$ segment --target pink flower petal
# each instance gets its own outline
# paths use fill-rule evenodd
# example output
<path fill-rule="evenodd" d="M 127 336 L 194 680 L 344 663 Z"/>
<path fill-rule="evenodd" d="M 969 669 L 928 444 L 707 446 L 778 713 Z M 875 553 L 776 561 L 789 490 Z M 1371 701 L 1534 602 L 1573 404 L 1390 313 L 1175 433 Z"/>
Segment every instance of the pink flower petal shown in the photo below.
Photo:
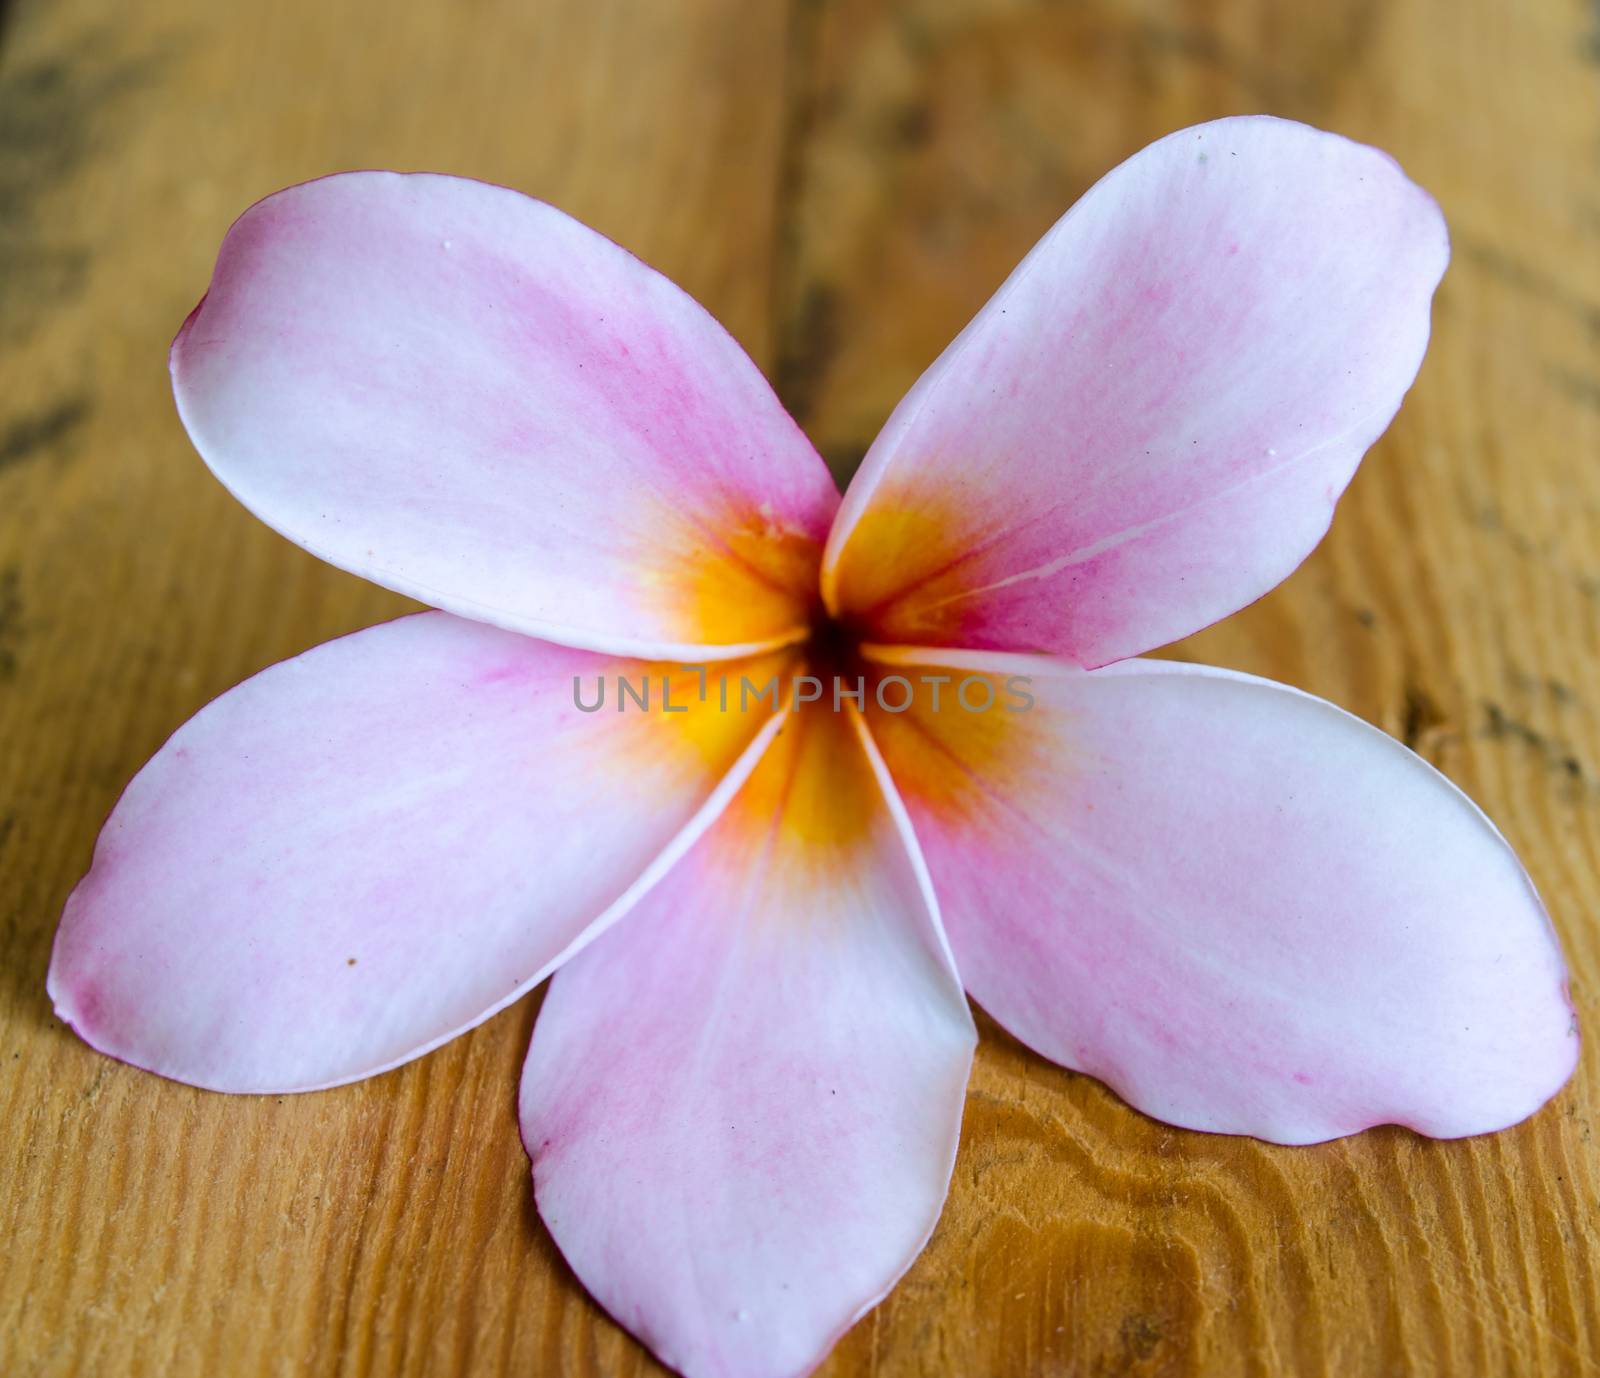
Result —
<path fill-rule="evenodd" d="M 96 1049 L 187 1083 L 229 1091 L 303 1090 L 357 1079 L 423 1053 L 509 1003 L 617 915 L 678 855 L 736 786 L 768 714 L 697 706 L 694 675 L 678 677 L 673 693 L 690 713 L 578 712 L 572 677 L 592 703 L 598 674 L 638 676 L 651 667 L 557 647 L 434 612 L 372 627 L 268 669 L 214 701 L 181 728 L 130 784 L 101 833 L 92 868 L 67 901 L 48 978 L 58 1014 Z"/>
<path fill-rule="evenodd" d="M 872 725 L 922 840 L 967 990 L 1014 1035 L 1050 1058 L 1103 1079 L 1140 1110 L 1177 1125 L 1293 1143 L 1320 1141 L 1388 1121 L 1446 1138 L 1497 1129 L 1529 1116 L 1568 1080 L 1579 1046 L 1558 943 L 1527 875 L 1493 825 L 1448 780 L 1392 739 L 1318 698 L 1240 673 L 1141 660 L 1086 674 L 1032 658 L 975 655 L 957 664 L 1031 676 L 1031 712 L 873 714 Z"/>
<path fill-rule="evenodd" d="M 883 642 L 1053 653 L 1092 667 L 1186 635 L 1252 601 L 1283 579 L 1319 541 L 1362 454 L 1386 428 L 1420 365 L 1428 336 L 1430 298 L 1448 260 L 1446 233 L 1436 205 L 1381 152 L 1285 120 L 1252 117 L 1223 120 L 1165 137 L 1108 174 L 1056 225 L 901 403 L 865 458 L 830 536 L 823 586 L 830 604 Z"/>
<path fill-rule="evenodd" d="M 686 1374 L 776 1378 L 808 1372 L 843 1331 L 891 1288 L 929 1237 L 948 1187 L 975 1035 L 898 801 L 883 795 L 847 717 L 812 710 L 785 731 L 720 821 L 631 916 L 557 975 L 538 1020 L 522 1084 L 521 1113 L 541 1213 L 567 1260 L 602 1304 L 669 1364 Z"/>
<path fill-rule="evenodd" d="M 814 600 L 820 548 L 838 499 L 825 467 L 736 342 L 685 293 L 620 248 L 554 209 L 504 188 L 443 176 L 366 172 L 330 177 L 272 195 L 246 212 L 224 239 L 210 290 L 173 343 L 172 369 L 179 410 L 195 444 L 218 477 L 261 519 L 331 563 L 455 613 L 568 644 L 627 654 L 694 659 L 772 642 L 805 627 Z"/>

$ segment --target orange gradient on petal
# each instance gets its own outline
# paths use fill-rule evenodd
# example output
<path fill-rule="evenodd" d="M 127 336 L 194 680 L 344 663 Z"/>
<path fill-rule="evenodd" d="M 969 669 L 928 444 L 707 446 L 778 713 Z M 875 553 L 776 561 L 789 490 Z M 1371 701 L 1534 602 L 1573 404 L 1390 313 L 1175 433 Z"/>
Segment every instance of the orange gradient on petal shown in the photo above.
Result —
<path fill-rule="evenodd" d="M 899 504 L 882 492 L 875 494 L 844 543 L 828 583 L 829 605 L 841 622 L 853 628 L 863 640 L 915 644 L 960 644 L 963 621 L 971 613 L 961 595 L 971 583 L 969 566 L 1000 514 L 989 512 L 992 500 L 977 494 L 919 494 L 916 503 Z"/>
<path fill-rule="evenodd" d="M 761 941 L 783 915 L 801 915 L 813 940 L 843 939 L 871 908 L 875 875 L 881 874 L 886 859 L 904 847 L 869 761 L 859 715 L 849 708 L 835 714 L 828 705 L 808 704 L 789 712 L 779 732 L 708 838 L 710 863 L 722 878 L 718 889 L 727 904 L 750 922 L 751 941 Z M 772 894 L 798 896 L 798 906 L 771 903 Z"/>
<path fill-rule="evenodd" d="M 840 854 L 864 840 L 884 806 L 848 707 L 836 714 L 827 703 L 804 704 L 792 713 L 740 794 L 735 806 L 749 843 L 787 850 L 801 849 L 808 866 L 823 870 L 838 864 Z"/>
<path fill-rule="evenodd" d="M 693 639 L 705 645 L 740 645 L 798 639 L 812 623 L 820 607 L 821 541 L 811 534 L 784 524 L 768 510 L 758 509 L 720 520 L 714 528 L 687 534 L 663 569 L 654 598 L 664 609 L 696 630 Z"/>
<path fill-rule="evenodd" d="M 773 700 L 740 692 L 742 679 L 757 690 L 776 678 L 781 684 L 799 662 L 793 648 L 699 666 L 646 660 L 600 661 L 592 673 L 580 676 L 573 692 L 586 711 L 573 704 L 570 731 L 581 734 L 590 726 L 597 766 L 615 771 L 621 790 L 641 767 L 675 759 L 688 776 L 722 778 L 773 714 Z"/>
<path fill-rule="evenodd" d="M 949 827 L 966 829 L 981 828 L 992 820 L 998 804 L 992 786 L 1003 779 L 1008 798 L 1025 797 L 1030 789 L 1049 790 L 1051 780 L 1035 749 L 1038 724 L 1029 720 L 1049 710 L 1038 704 L 1024 710 L 1004 674 L 928 664 L 873 664 L 867 724 L 896 784 L 909 805 L 915 802 Z M 878 705 L 878 686 L 891 675 L 908 681 L 913 691 L 910 704 L 903 712 L 891 712 Z M 987 709 L 969 712 L 959 697 L 965 680 L 977 682 L 967 687 L 967 699 L 976 705 L 993 696 Z M 905 695 L 898 684 L 883 685 L 886 702 L 897 707 Z M 945 682 L 934 687 L 924 677 L 947 677 Z"/>

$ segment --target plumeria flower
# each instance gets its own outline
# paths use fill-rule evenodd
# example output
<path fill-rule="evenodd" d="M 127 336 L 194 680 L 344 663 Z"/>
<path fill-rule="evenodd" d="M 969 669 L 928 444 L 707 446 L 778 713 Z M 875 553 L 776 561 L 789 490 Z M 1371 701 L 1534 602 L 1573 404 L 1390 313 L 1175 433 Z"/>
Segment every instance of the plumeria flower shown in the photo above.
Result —
<path fill-rule="evenodd" d="M 509 190 L 442 176 L 358 172 L 289 189 L 254 206 L 227 234 L 210 289 L 173 344 L 172 371 L 181 418 L 212 471 L 253 513 L 325 560 L 437 607 L 317 647 L 238 685 L 183 726 L 126 788 L 65 911 L 48 979 L 58 1012 L 93 1048 L 188 1084 L 239 1093 L 327 1088 L 401 1065 L 486 1019 L 553 973 L 521 1084 L 520 1115 L 541 1215 L 593 1296 L 667 1363 L 691 1375 L 799 1375 L 894 1284 L 930 1237 L 950 1179 L 976 1033 L 964 991 L 1026 1045 L 1172 1125 L 1306 1144 L 1392 1121 L 1441 1138 L 1497 1129 L 1528 1116 L 1570 1076 L 1578 1044 L 1558 943 L 1527 875 L 1491 823 L 1440 774 L 1384 734 L 1309 694 L 1240 673 L 1136 657 L 1260 598 L 1314 548 L 1362 454 L 1386 428 L 1421 363 L 1448 242 L 1438 209 L 1384 154 L 1289 121 L 1239 117 L 1167 136 L 1106 176 L 1055 226 L 895 410 L 844 497 L 750 360 L 706 312 L 659 274 L 560 212 Z M 846 691 L 724 704 L 704 685 L 805 674 Z M 673 712 L 592 698 L 621 677 L 667 683 Z"/>

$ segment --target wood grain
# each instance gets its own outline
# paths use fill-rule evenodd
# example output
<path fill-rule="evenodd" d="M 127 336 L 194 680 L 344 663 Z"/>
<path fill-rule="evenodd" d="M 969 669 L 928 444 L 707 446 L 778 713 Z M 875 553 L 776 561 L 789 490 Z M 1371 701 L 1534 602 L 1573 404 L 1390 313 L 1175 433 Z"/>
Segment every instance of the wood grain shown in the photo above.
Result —
<path fill-rule="evenodd" d="M 1423 375 L 1394 428 L 1368 459 L 1322 549 L 1280 591 L 1177 652 L 1280 678 L 1335 700 L 1403 737 L 1480 799 L 1522 852 L 1562 931 L 1583 1016 L 1600 1028 L 1600 363 L 1600 19 L 1584 4 L 1348 0 L 1288 8 L 1265 0 L 778 3 L 465 0 L 461 3 L 32 0 L 11 8 L 0 31 L 0 1232 L 0 1372 L 23 1375 L 637 1375 L 657 1368 L 581 1291 L 538 1224 L 513 1120 L 513 1093 L 536 997 L 423 1061 L 355 1088 L 298 1098 L 220 1098 L 163 1082 L 92 1054 L 52 1019 L 42 983 L 56 915 L 120 786 L 167 734 L 205 701 L 259 667 L 406 605 L 306 557 L 248 517 L 205 473 L 175 422 L 165 376 L 165 344 L 202 288 L 232 215 L 270 189 L 343 166 L 426 167 L 503 181 L 555 201 L 645 256 L 704 300 L 751 350 L 844 474 L 893 402 L 1042 230 L 1102 171 L 1167 129 L 1226 113 L 1270 109 L 1381 144 L 1442 200 L 1456 242 Z M 1305 1150 L 1174 1131 L 1132 1112 L 1098 1084 L 1043 1063 L 985 1023 L 951 1198 L 936 1237 L 896 1293 L 843 1339 L 827 1375 L 1584 1374 L 1600 1371 L 1600 1161 L 1590 1135 L 1600 1071 L 1592 1040 L 1573 1085 L 1528 1124 L 1486 1139 L 1438 1144 L 1392 1128 Z"/>

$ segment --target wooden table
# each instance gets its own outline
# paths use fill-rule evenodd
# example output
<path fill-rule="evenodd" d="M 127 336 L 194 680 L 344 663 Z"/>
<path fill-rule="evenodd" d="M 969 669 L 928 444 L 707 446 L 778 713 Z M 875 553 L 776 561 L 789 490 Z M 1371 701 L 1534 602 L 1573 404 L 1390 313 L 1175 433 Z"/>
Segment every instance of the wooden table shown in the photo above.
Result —
<path fill-rule="evenodd" d="M 0 1252 L 0 1370 L 8 1375 L 641 1374 L 654 1363 L 585 1296 L 537 1221 L 512 1110 L 536 997 L 416 1064 L 357 1087 L 299 1098 L 230 1098 L 192 1091 L 95 1056 L 52 1018 L 43 979 L 58 911 L 120 786 L 171 731 L 209 698 L 266 664 L 402 610 L 403 601 L 316 562 L 253 520 L 206 473 L 176 421 L 166 377 L 166 343 L 205 285 L 221 232 L 257 196 L 329 170 L 373 165 L 446 170 L 511 184 L 558 203 L 638 252 L 703 299 L 748 347 L 843 475 L 894 401 L 1037 236 L 1106 168 L 1168 129 L 1227 113 L 1268 109 L 1382 145 L 1443 202 L 1456 244 L 1419 385 L 1349 491 L 1327 542 L 1281 590 L 1178 652 L 1282 679 L 1328 697 L 1401 736 L 1478 798 L 1521 850 L 1559 925 L 1591 1030 L 1600 944 L 1600 17 L 1579 0 L 1183 4 L 935 0 L 914 3 L 314 0 L 20 1 L 0 29 Z M 1043 1063 L 985 1023 L 949 1205 L 931 1245 L 896 1292 L 840 1343 L 826 1374 L 1583 1374 L 1600 1370 L 1600 1157 L 1591 1136 L 1600 1066 L 1592 1040 L 1574 1083 L 1528 1124 L 1479 1140 L 1436 1144 L 1395 1128 L 1299 1150 L 1176 1131 L 1134 1113 L 1098 1084 Z"/>

